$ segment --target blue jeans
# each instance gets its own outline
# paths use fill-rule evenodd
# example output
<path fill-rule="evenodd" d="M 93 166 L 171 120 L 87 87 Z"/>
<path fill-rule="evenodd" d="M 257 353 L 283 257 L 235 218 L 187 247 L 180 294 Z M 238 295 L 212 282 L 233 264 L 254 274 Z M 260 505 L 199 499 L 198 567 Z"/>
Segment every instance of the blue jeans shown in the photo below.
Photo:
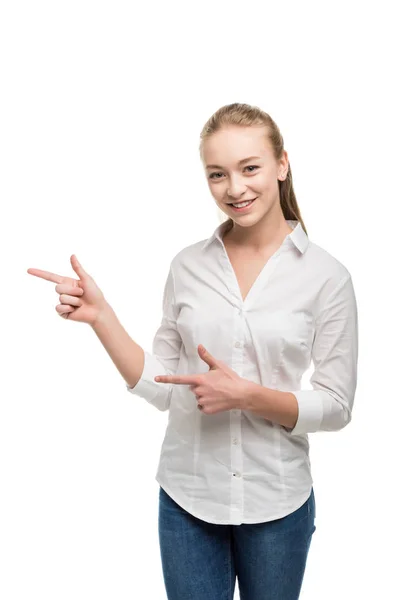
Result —
<path fill-rule="evenodd" d="M 180 507 L 160 486 L 158 530 L 164 581 L 168 600 L 233 600 L 236 580 L 239 586 L 240 600 L 298 600 L 305 570 L 306 562 L 312 536 L 315 530 L 315 500 L 313 488 L 309 498 L 302 506 L 287 516 L 272 521 L 254 524 L 228 525 L 211 524 L 195 517 Z"/>

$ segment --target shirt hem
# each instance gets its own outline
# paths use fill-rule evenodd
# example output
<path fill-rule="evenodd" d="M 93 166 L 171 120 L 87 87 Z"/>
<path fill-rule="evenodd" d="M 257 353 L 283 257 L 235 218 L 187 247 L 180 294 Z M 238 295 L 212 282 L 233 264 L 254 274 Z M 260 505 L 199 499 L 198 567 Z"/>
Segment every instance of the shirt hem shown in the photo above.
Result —
<path fill-rule="evenodd" d="M 164 483 L 158 475 L 156 475 L 155 479 L 164 490 L 181 508 L 193 516 L 208 523 L 220 525 L 238 525 L 238 523 L 234 523 L 227 519 L 212 519 L 197 511 L 189 510 L 175 494 L 168 485 Z M 298 499 L 294 505 L 272 516 L 262 516 L 256 519 L 245 519 L 239 524 L 253 524 L 264 523 L 285 517 L 292 513 L 302 506 L 308 499 L 311 494 L 313 483 L 311 480 L 308 491 Z"/>

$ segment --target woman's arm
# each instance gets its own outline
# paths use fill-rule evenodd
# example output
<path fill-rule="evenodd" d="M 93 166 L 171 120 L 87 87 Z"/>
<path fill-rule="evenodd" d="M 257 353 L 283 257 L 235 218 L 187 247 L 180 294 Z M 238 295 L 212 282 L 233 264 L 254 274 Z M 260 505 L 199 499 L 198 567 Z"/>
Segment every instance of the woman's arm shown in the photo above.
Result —
<path fill-rule="evenodd" d="M 140 376 L 138 372 L 138 364 L 133 363 L 138 360 L 136 350 L 129 346 L 129 342 L 124 342 L 123 335 L 121 342 L 127 344 L 126 349 L 130 354 L 132 361 L 130 368 L 131 375 L 127 387 L 128 391 L 143 398 L 161 411 L 165 411 L 169 409 L 173 384 L 165 385 L 154 380 L 156 375 L 172 375 L 176 374 L 179 362 L 182 340 L 178 331 L 176 322 L 177 316 L 173 270 L 171 264 L 164 288 L 162 304 L 162 318 L 161 323 L 153 339 L 152 352 L 143 351 L 143 357 L 140 357 Z"/>
<path fill-rule="evenodd" d="M 316 321 L 315 328 L 315 336 L 312 349 L 312 358 L 315 369 L 310 379 L 313 389 L 285 392 L 269 389 L 249 381 L 245 401 L 248 409 L 286 427 L 291 435 L 297 435 L 319 431 L 336 431 L 345 427 L 351 420 L 352 411 L 357 383 L 358 339 L 358 317 L 356 300 L 351 276 L 347 274 L 332 291 Z"/>
<path fill-rule="evenodd" d="M 92 328 L 101 342 L 120 373 L 128 385 L 134 387 L 141 377 L 144 366 L 144 351 L 128 334 L 119 321 L 114 311 L 109 304 L 105 309 L 98 317 Z"/>

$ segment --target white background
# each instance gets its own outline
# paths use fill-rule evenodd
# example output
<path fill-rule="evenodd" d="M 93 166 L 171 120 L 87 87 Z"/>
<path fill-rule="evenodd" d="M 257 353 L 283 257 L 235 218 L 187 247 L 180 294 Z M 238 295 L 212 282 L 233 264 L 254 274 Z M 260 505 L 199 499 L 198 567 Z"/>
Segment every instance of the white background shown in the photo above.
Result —
<path fill-rule="evenodd" d="M 125 383 L 90 327 L 61 319 L 54 307 L 59 303 L 54 284 L 26 274 L 30 266 L 76 277 L 68 260 L 73 252 L 98 283 L 131 337 L 149 351 L 160 320 L 162 292 L 171 259 L 181 248 L 210 236 L 220 221 L 201 166 L 198 150 L 200 129 L 218 107 L 235 101 L 255 104 L 270 114 L 280 127 L 292 167 L 295 191 L 310 239 L 338 258 L 352 274 L 359 310 L 359 376 L 352 423 L 342 432 L 310 434 L 317 517 L 301 597 L 308 600 L 350 600 L 367 597 L 396 598 L 398 577 L 399 497 L 396 488 L 399 473 L 398 308 L 399 123 L 397 80 L 398 30 L 394 16 L 395 2 L 185 2 L 55 1 L 24 2 L 3 0 L 0 13 L 1 89 L 1 331 L 0 500 L 0 595 L 3 600 L 165 599 L 158 542 L 158 484 L 154 479 L 168 416 L 126 390 Z"/>

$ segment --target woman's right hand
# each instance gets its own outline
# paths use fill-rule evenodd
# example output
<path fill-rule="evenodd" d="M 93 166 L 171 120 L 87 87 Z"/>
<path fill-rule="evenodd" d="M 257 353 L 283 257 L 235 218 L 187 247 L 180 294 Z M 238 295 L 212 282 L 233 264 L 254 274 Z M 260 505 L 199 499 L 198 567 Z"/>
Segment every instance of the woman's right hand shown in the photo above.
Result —
<path fill-rule="evenodd" d="M 77 274 L 80 279 L 75 279 L 58 275 L 50 272 L 32 268 L 27 269 L 28 273 L 52 282 L 56 283 L 55 290 L 59 295 L 60 304 L 56 306 L 56 310 L 61 317 L 74 321 L 87 323 L 93 325 L 101 313 L 106 310 L 109 306 L 102 292 L 93 279 L 83 268 L 78 261 L 75 255 L 71 255 L 70 260 L 73 269 Z"/>

